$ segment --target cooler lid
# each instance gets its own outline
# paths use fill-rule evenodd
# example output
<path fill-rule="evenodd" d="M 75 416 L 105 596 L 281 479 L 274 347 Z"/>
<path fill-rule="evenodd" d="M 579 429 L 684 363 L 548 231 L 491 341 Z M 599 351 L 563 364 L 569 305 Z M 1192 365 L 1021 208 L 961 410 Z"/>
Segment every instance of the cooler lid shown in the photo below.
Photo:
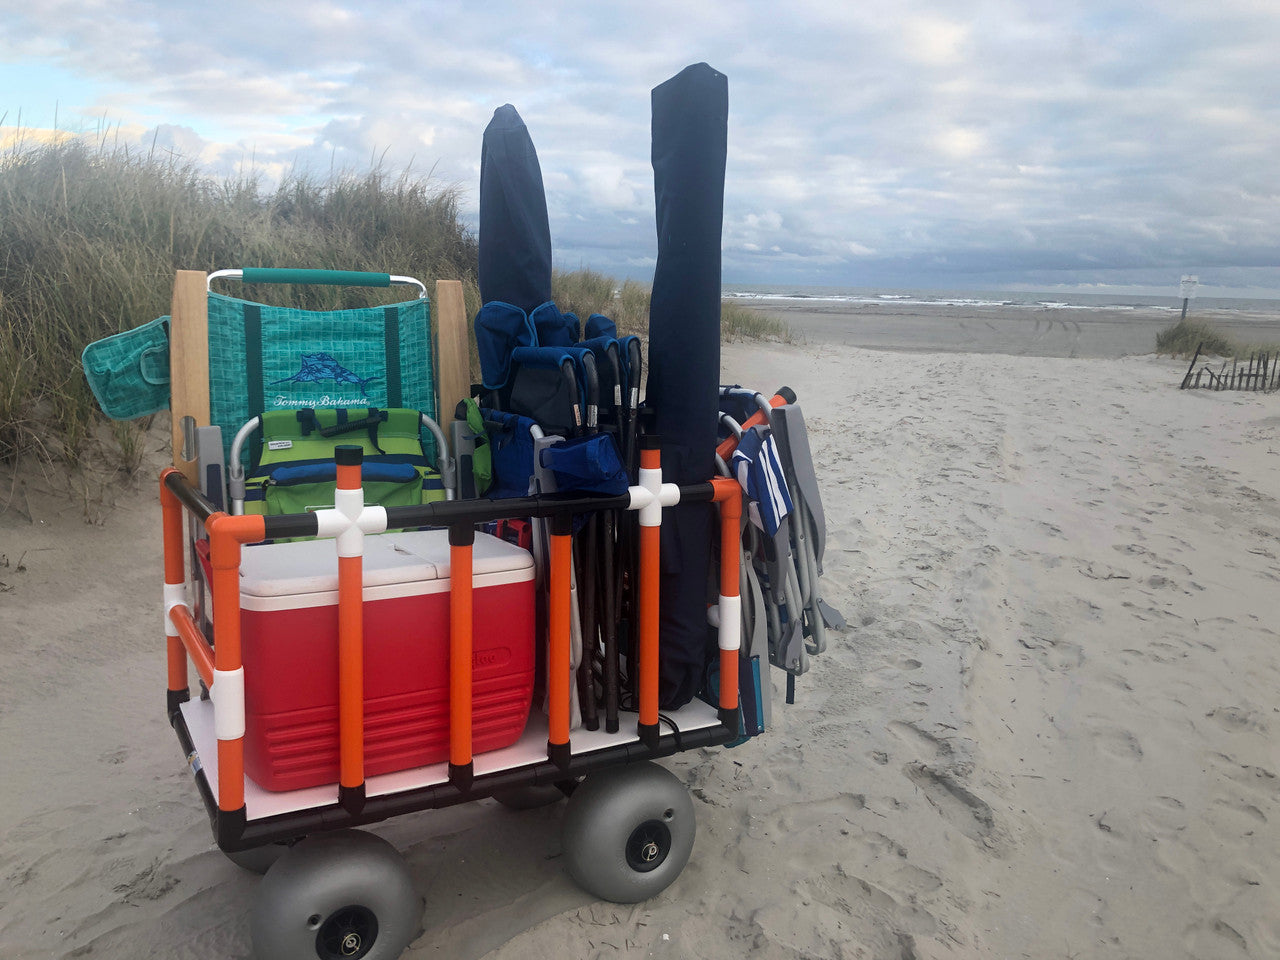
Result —
<path fill-rule="evenodd" d="M 285 543 L 250 546 L 243 549 L 240 571 L 241 593 L 246 596 L 277 597 L 338 591 L 336 544 L 332 538 Z M 418 582 L 447 578 L 449 574 L 449 547 L 447 530 L 399 531 L 365 537 L 363 563 L 363 585 L 367 587 Z M 529 552 L 483 533 L 477 533 L 473 556 L 475 575 L 532 569 L 533 560 Z"/>

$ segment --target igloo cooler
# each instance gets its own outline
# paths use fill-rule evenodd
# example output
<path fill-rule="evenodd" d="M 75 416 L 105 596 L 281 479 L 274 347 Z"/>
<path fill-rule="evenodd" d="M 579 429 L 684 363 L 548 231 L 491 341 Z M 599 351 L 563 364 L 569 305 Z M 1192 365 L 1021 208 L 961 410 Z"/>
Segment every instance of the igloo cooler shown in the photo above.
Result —
<path fill-rule="evenodd" d="M 241 567 L 242 649 L 246 695 L 245 771 L 266 790 L 299 789 L 338 781 L 338 585 L 335 541 L 314 540 L 245 547 Z M 364 540 L 364 631 L 365 775 L 370 776 L 448 760 L 449 746 L 449 550 L 447 530 L 385 533 Z M 509 746 L 521 736 L 530 710 L 534 677 L 534 565 L 528 551 L 478 532 L 473 549 L 473 751 L 477 753 Z"/>

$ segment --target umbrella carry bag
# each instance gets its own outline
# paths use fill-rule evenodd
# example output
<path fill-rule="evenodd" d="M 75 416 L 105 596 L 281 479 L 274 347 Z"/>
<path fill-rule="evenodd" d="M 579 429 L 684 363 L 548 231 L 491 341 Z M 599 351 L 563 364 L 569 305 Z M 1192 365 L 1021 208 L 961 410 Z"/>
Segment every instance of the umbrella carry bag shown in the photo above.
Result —
<path fill-rule="evenodd" d="M 420 417 L 416 410 L 367 408 L 311 409 L 268 411 L 261 418 L 262 441 L 256 465 L 245 481 L 244 513 L 272 515 L 300 513 L 332 505 L 336 483 L 334 448 L 341 444 L 361 446 L 364 456 L 362 476 L 366 503 L 390 506 L 422 504 L 446 499 L 439 474 L 429 468 L 419 435 Z"/>

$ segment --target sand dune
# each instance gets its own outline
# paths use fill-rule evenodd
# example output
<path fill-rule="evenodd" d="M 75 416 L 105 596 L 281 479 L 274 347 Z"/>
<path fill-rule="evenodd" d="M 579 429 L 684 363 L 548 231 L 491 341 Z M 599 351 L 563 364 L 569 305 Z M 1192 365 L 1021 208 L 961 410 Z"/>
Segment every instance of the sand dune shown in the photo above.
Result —
<path fill-rule="evenodd" d="M 786 382 L 799 392 L 824 489 L 829 530 L 825 593 L 852 623 L 800 683 L 798 704 L 786 707 L 776 682 L 776 727 L 736 750 L 695 751 L 668 762 L 693 790 L 700 824 L 692 862 L 678 881 L 654 901 L 626 908 L 593 901 L 570 882 L 559 863 L 558 807 L 515 815 L 490 802 L 401 818 L 376 828 L 405 851 L 427 904 L 410 957 L 1070 957 L 1269 957 L 1280 955 L 1280 758 L 1274 740 L 1280 721 L 1280 401 L 1274 396 L 1176 391 L 1183 366 L 1149 357 L 1087 360 L 874 352 L 845 347 L 731 346 L 725 349 L 724 376 L 767 389 Z M 48 497 L 41 479 L 19 476 L 0 521 L 0 767 L 0 957 L 247 957 L 247 909 L 256 883 L 213 849 L 203 811 L 164 716 L 157 510 L 149 482 L 108 509 Z"/>

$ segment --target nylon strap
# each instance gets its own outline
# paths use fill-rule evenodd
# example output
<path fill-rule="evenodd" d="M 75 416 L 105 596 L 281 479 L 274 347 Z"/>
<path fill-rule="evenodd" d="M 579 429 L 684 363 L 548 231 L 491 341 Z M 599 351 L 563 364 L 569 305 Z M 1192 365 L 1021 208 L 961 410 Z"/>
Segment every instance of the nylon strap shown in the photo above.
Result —
<path fill-rule="evenodd" d="M 384 347 L 386 370 L 387 394 L 387 406 L 393 408 L 403 407 L 402 400 L 400 347 L 400 307 L 392 305 L 384 308 Z"/>
<path fill-rule="evenodd" d="M 247 301 L 244 306 L 244 329 L 248 387 L 248 405 L 250 417 L 261 415 L 264 411 L 262 336 L 261 305 Z"/>

